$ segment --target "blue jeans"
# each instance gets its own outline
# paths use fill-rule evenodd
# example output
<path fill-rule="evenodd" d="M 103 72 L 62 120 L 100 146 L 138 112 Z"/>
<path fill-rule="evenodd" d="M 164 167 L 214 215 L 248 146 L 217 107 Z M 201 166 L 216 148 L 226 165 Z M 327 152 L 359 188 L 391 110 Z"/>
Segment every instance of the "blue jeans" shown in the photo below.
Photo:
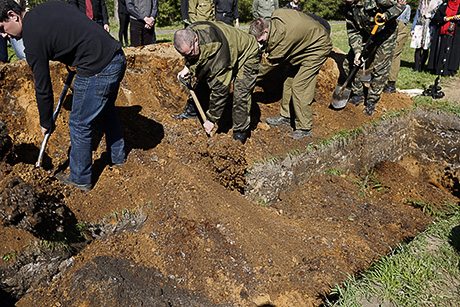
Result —
<path fill-rule="evenodd" d="M 74 92 L 72 108 L 69 118 L 69 127 L 71 142 L 71 147 L 69 159 L 70 173 L 70 179 L 74 182 L 80 184 L 86 184 L 91 183 L 92 167 L 92 134 L 94 122 L 96 118 L 106 136 L 107 150 L 114 164 L 123 164 L 126 160 L 125 145 L 119 120 L 115 111 L 115 101 L 117 97 L 120 83 L 123 78 L 126 67 L 126 59 L 124 53 L 120 50 L 113 58 L 111 62 L 98 74 L 88 77 L 76 76 L 73 88 Z"/>

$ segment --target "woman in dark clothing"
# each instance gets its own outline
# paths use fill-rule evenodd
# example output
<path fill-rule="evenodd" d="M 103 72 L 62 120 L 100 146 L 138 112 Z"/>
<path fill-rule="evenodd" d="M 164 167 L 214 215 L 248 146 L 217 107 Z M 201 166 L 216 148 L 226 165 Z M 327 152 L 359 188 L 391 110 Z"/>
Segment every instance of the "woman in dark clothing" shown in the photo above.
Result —
<path fill-rule="evenodd" d="M 445 76 L 452 76 L 456 74 L 459 68 L 460 60 L 460 29 L 458 28 L 460 25 L 460 0 L 449 0 L 448 2 L 443 4 L 439 7 L 432 20 L 432 24 L 436 26 L 435 33 L 433 37 L 433 41 L 431 47 L 430 57 L 428 67 L 434 74 Z"/>
<path fill-rule="evenodd" d="M 126 5 L 126 0 L 118 0 L 118 13 L 120 25 L 119 32 L 118 34 L 120 43 L 125 46 L 129 46 L 128 35 L 128 30 L 130 17 Z"/>

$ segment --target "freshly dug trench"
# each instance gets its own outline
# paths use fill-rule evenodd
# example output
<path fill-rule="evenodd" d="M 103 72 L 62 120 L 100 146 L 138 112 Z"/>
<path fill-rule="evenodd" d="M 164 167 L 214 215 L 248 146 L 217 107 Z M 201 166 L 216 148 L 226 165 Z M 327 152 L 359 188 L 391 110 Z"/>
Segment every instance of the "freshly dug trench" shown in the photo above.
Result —
<path fill-rule="evenodd" d="M 272 128 L 264 124 L 265 117 L 279 115 L 279 101 L 258 87 L 254 96 L 253 131 L 244 147 L 232 140 L 231 134 L 220 133 L 208 140 L 198 120 L 177 121 L 170 115 L 180 113 L 188 94 L 175 78 L 183 63 L 170 44 L 160 44 L 137 49 L 127 49 L 128 67 L 117 101 L 117 109 L 125 137 L 131 148 L 127 162 L 121 169 L 108 166 L 101 157 L 105 150 L 104 139 L 100 134 L 95 135 L 94 164 L 95 188 L 87 193 L 63 185 L 53 178 L 54 174 L 66 168 L 69 143 L 67 121 L 71 100 L 70 93 L 49 144 L 46 170 L 34 170 L 35 152 L 41 142 L 31 74 L 25 63 L 1 66 L 0 119 L 6 123 L 13 144 L 7 156 L 15 157 L 6 163 L 0 179 L 6 183 L 17 177 L 31 187 L 35 195 L 64 204 L 76 221 L 102 224 L 101 229 L 116 228 L 122 212 L 137 212 L 140 206 L 146 217 L 130 231 L 115 232 L 92 241 L 75 256 L 63 262 L 47 277 L 34 282 L 33 274 L 26 275 L 28 288 L 10 295 L 17 306 L 36 306 L 64 304 L 70 306 L 109 304 L 113 307 L 139 303 L 163 303 L 169 300 L 182 307 L 195 302 L 201 306 L 317 306 L 322 303 L 318 295 L 328 293 L 330 285 L 343 281 L 346 273 L 353 274 L 366 268 L 401 241 L 413 237 L 432 220 L 419 209 L 407 204 L 407 199 L 420 197 L 431 203 L 459 202 L 447 189 L 438 187 L 426 181 L 425 173 L 440 169 L 440 162 L 446 160 L 452 170 L 457 173 L 457 163 L 443 155 L 441 150 L 429 155 L 428 161 L 407 146 L 412 138 L 403 134 L 395 136 L 390 133 L 401 129 L 396 119 L 369 130 L 356 140 L 332 145 L 339 151 L 317 150 L 311 163 L 296 164 L 294 159 L 283 161 L 279 175 L 268 177 L 277 187 L 278 181 L 290 188 L 280 188 L 271 202 L 265 200 L 266 190 L 253 188 L 268 182 L 261 174 L 264 168 L 270 171 L 271 166 L 254 164 L 255 160 L 301 152 L 310 144 L 344 130 L 360 127 L 390 110 L 396 111 L 412 107 L 412 101 L 404 94 L 383 95 L 372 118 L 364 115 L 359 107 L 349 106 L 339 112 L 329 109 L 330 96 L 339 74 L 334 60 L 328 59 L 319 77 L 316 100 L 313 104 L 314 120 L 313 137 L 297 140 L 286 137 L 291 127 Z M 36 238 L 20 229 L 1 226 L 0 254 L 15 253 L 17 257 L 1 264 L 2 273 L 14 269 Z M 376 173 L 380 182 L 389 187 L 379 192 L 365 185 L 366 198 L 361 197 L 361 188 L 353 179 L 362 180 L 367 168 Z M 65 68 L 53 62 L 51 76 L 56 93 L 61 90 L 66 73 Z M 372 148 L 385 135 L 401 159 L 393 159 L 390 153 Z M 353 158 L 354 163 L 343 176 L 325 174 L 325 170 L 335 168 Z M 418 175 L 403 164 L 408 158 L 418 162 Z M 49 264 L 35 261 L 28 266 L 30 273 Z M 1 291 L 12 290 L 21 281 L 16 279 Z M 455 147 L 447 141 L 438 146 L 451 150 Z M 247 164 L 249 176 L 242 176 Z M 116 292 L 116 301 L 110 294 Z"/>

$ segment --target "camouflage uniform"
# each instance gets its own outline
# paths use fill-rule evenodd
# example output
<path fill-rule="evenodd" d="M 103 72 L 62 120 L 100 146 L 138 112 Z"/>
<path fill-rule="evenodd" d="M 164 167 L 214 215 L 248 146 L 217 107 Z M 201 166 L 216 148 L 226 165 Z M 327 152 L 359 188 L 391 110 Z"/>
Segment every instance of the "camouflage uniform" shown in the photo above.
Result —
<path fill-rule="evenodd" d="M 357 0 L 352 4 L 346 4 L 346 17 L 347 31 L 349 39 L 349 44 L 351 48 L 344 65 L 345 72 L 348 74 L 354 59 L 355 53 L 361 53 L 365 43 L 370 35 L 375 25 L 375 17 L 377 13 L 383 13 L 386 17 L 387 22 L 379 27 L 370 44 L 367 48 L 366 63 L 366 67 L 372 67 L 371 73 L 372 79 L 369 86 L 366 102 L 367 105 L 375 105 L 379 100 L 387 81 L 396 40 L 397 34 L 397 23 L 396 18 L 405 10 L 405 5 L 392 0 Z M 354 96 L 364 96 L 364 92 L 363 85 L 360 80 L 361 70 L 359 70 L 352 84 L 352 91 Z"/>
<path fill-rule="evenodd" d="M 216 21 L 215 14 L 214 4 L 213 0 L 188 0 L 189 2 L 189 9 L 188 11 L 190 22 L 205 21 Z"/>
<path fill-rule="evenodd" d="M 245 131 L 249 129 L 250 119 L 251 98 L 260 65 L 260 55 L 257 42 L 254 37 L 223 22 L 196 22 L 188 27 L 198 35 L 199 59 L 186 60 L 186 65 L 199 81 L 206 81 L 211 91 L 209 107 L 206 113 L 207 119 L 214 123 L 218 121 L 222 115 L 230 91 L 231 83 L 233 79 L 233 104 L 232 115 L 234 131 Z"/>
<path fill-rule="evenodd" d="M 292 98 L 295 115 L 295 129 L 310 130 L 312 127 L 312 111 L 311 106 L 314 96 L 318 73 L 322 65 L 326 60 L 332 48 L 332 42 L 324 27 L 313 18 L 301 12 L 285 8 L 274 10 L 269 26 L 269 30 L 266 51 L 268 54 L 267 60 L 268 64 L 275 65 L 285 62 L 289 64 L 288 76 L 284 84 L 281 112 L 281 116 L 290 118 L 290 102 Z"/>

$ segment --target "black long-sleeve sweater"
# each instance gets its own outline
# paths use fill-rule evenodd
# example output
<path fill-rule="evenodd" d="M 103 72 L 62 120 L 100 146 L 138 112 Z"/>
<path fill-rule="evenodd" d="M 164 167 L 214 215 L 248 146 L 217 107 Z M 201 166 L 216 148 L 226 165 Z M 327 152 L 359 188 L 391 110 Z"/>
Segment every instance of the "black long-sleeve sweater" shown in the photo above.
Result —
<path fill-rule="evenodd" d="M 45 128 L 50 128 L 52 124 L 52 117 L 54 100 L 49 68 L 49 60 L 61 62 L 71 67 L 77 67 L 77 75 L 87 77 L 97 74 L 110 62 L 114 55 L 122 46 L 99 25 L 82 14 L 74 7 L 64 2 L 56 1 L 43 3 L 25 14 L 23 21 L 22 33 L 27 61 L 31 68 L 34 75 L 36 96 L 40 117 L 40 125 Z"/>

